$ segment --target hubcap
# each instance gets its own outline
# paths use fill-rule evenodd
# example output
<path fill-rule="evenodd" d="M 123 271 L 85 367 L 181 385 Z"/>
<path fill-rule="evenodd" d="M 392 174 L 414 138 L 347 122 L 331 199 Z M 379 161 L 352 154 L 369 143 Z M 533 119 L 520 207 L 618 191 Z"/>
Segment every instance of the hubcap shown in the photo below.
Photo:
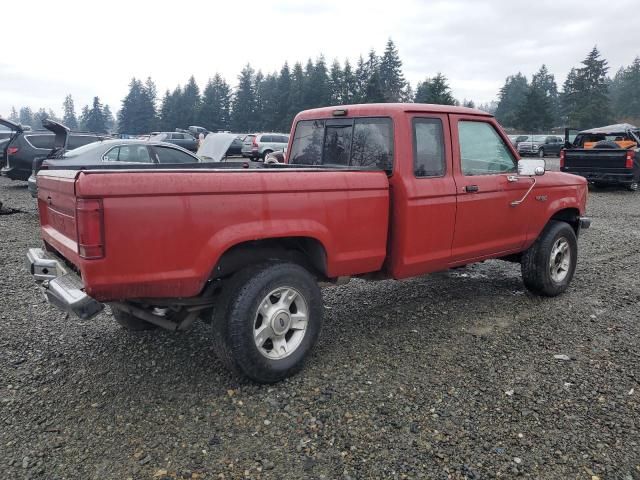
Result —
<path fill-rule="evenodd" d="M 565 279 L 568 274 L 571 262 L 571 253 L 569 244 L 565 237 L 560 237 L 554 244 L 551 251 L 549 266 L 551 279 L 556 283 L 560 283 Z"/>
<path fill-rule="evenodd" d="M 306 300 L 296 289 L 289 287 L 280 287 L 270 292 L 259 304 L 254 321 L 254 340 L 259 352 L 267 358 L 276 360 L 284 358 L 290 355 L 299 347 L 306 332 L 308 323 L 308 308 Z"/>

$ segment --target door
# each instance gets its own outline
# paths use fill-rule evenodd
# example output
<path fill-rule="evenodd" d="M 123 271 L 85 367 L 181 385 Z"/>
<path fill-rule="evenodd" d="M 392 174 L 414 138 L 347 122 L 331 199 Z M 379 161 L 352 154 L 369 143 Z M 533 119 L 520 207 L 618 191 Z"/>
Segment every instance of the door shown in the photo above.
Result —
<path fill-rule="evenodd" d="M 486 258 L 517 251 L 526 242 L 527 220 L 521 207 L 512 206 L 511 202 L 522 199 L 531 185 L 532 179 L 517 177 L 517 158 L 513 150 L 493 119 L 469 116 L 451 115 L 454 158 L 454 174 L 457 191 L 457 212 L 452 251 L 452 264 L 459 264 L 476 259 Z"/>
<path fill-rule="evenodd" d="M 408 122 L 407 128 L 399 129 L 407 134 L 407 138 L 399 139 L 397 150 L 399 175 L 394 175 L 391 180 L 394 204 L 392 251 L 394 251 L 391 268 L 393 278 L 401 278 L 446 269 L 450 261 L 456 214 L 456 186 L 454 181 L 451 145 L 449 138 L 449 121 L 446 114 L 429 114 L 413 114 L 401 120 Z M 403 152 L 404 145 L 412 146 Z"/>

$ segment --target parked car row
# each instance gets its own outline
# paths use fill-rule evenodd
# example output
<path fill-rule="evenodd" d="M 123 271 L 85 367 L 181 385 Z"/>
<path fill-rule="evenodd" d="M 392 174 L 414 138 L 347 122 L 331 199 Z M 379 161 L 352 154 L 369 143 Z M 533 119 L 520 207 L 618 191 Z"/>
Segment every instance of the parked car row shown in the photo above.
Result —
<path fill-rule="evenodd" d="M 260 159 L 264 160 L 268 154 L 277 151 L 283 151 L 286 147 L 289 141 L 289 135 L 281 133 L 257 133 L 244 136 L 241 152 L 242 156 L 256 160 Z"/>

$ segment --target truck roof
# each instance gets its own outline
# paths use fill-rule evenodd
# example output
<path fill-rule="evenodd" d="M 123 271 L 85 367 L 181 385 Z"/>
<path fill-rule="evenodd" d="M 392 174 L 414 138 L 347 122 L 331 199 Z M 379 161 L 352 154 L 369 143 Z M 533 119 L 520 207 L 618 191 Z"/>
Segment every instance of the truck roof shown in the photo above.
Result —
<path fill-rule="evenodd" d="M 488 113 L 480 110 L 464 107 L 445 105 L 413 103 L 377 103 L 372 104 L 362 104 L 344 105 L 325 107 L 306 110 L 298 114 L 297 119 L 307 119 L 323 117 L 330 117 L 334 116 L 334 111 L 339 110 L 346 110 L 345 116 L 365 116 L 388 115 L 393 113 L 408 112 L 419 112 L 473 115 L 488 117 L 493 117 Z"/>

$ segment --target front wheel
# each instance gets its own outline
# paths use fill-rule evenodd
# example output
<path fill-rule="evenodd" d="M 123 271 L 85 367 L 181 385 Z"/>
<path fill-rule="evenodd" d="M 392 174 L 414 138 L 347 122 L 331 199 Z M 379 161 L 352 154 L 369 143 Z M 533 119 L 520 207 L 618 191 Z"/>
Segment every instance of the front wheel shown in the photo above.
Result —
<path fill-rule="evenodd" d="M 221 361 L 230 369 L 260 383 L 274 383 L 294 374 L 301 370 L 305 359 L 317 341 L 322 323 L 323 309 L 321 292 L 314 277 L 301 266 L 290 263 L 277 263 L 250 267 L 235 274 L 223 287 L 223 291 L 214 312 L 213 325 L 215 346 Z"/>
<path fill-rule="evenodd" d="M 540 158 L 544 158 L 545 154 L 544 149 L 542 148 L 540 148 L 538 152 L 538 157 Z"/>
<path fill-rule="evenodd" d="M 522 274 L 525 287 L 534 293 L 550 297 L 559 295 L 565 291 L 573 278 L 577 261 L 577 239 L 573 228 L 566 222 L 552 220 L 546 226 L 536 241 L 522 256 L 521 265 Z"/>

